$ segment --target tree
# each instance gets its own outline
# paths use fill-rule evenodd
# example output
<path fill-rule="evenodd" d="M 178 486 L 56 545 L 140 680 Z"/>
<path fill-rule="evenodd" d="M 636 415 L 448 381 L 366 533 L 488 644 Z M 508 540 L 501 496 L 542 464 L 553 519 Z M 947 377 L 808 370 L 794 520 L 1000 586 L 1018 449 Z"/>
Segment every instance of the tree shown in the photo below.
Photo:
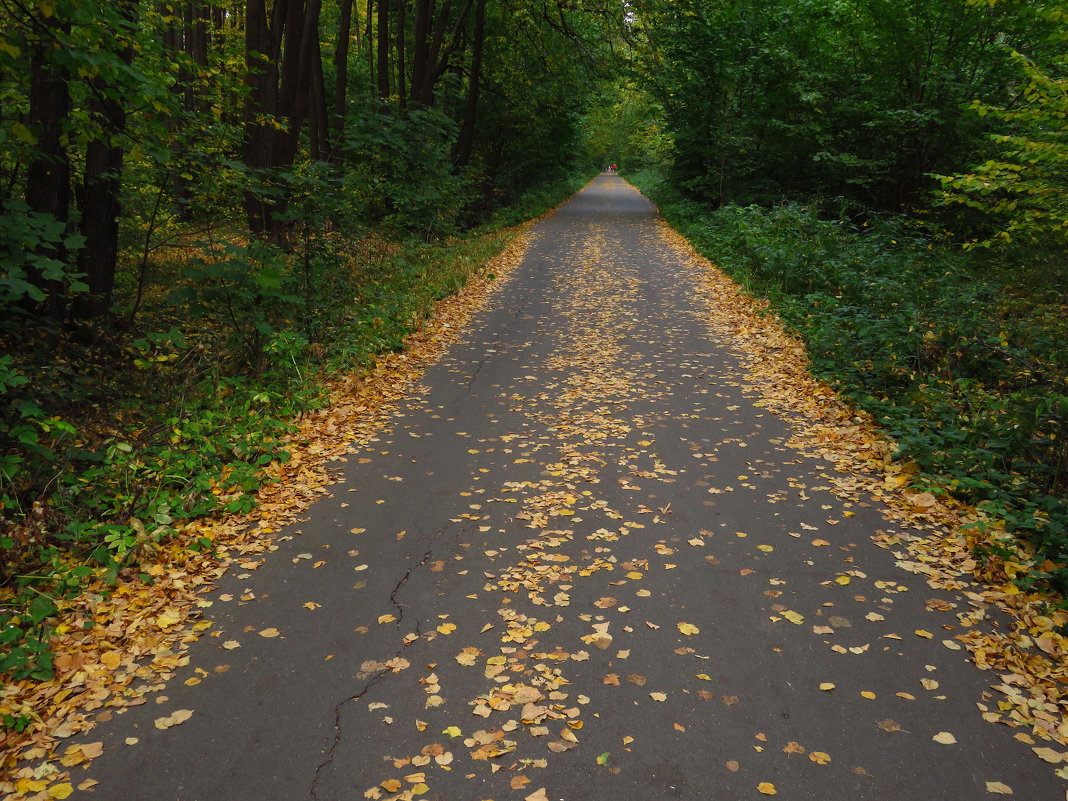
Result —
<path fill-rule="evenodd" d="M 1064 69 L 1068 64 L 1068 58 L 1058 59 L 1059 75 L 1044 71 L 1022 54 L 1013 52 L 1013 57 L 1027 79 L 1014 104 L 993 105 L 974 100 L 970 108 L 977 116 L 1003 123 L 1005 132 L 990 134 L 990 141 L 999 152 L 999 157 L 983 161 L 967 173 L 936 176 L 944 187 L 940 197 L 946 204 L 962 204 L 991 218 L 997 230 L 994 235 L 970 241 L 969 247 L 1017 244 L 1052 245 L 1062 249 L 1068 246 L 1068 82 Z"/>

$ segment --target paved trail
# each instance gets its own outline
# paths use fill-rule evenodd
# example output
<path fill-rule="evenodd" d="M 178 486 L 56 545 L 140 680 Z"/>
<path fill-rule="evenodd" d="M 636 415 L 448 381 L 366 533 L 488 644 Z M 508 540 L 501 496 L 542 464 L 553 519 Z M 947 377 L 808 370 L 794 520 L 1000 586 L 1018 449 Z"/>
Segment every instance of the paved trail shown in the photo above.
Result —
<path fill-rule="evenodd" d="M 1020 801 L 1064 799 L 1064 787 L 1007 728 L 983 723 L 975 706 L 992 680 L 942 643 L 959 623 L 952 611 L 927 611 L 932 596 L 964 605 L 954 593 L 933 591 L 869 539 L 888 526 L 876 505 L 836 498 L 821 473 L 828 466 L 787 447 L 788 425 L 756 405 L 731 344 L 709 328 L 700 278 L 664 237 L 650 205 L 615 176 L 603 176 L 535 230 L 526 259 L 475 322 L 467 340 L 424 376 L 425 391 L 406 400 L 386 431 L 344 465 L 345 478 L 255 573 L 226 577 L 210 613 L 221 636 L 201 638 L 161 703 L 150 702 L 94 730 L 107 748 L 87 774 L 100 781 L 95 798 L 135 801 L 269 801 L 413 798 L 465 801 L 540 799 L 619 801 L 759 799 L 772 792 L 789 801 L 972 801 L 989 797 L 986 782 L 1003 782 Z M 162 732 L 152 720 L 175 709 L 194 709 L 191 719 Z M 940 731 L 953 734 L 952 745 L 932 740 Z"/>

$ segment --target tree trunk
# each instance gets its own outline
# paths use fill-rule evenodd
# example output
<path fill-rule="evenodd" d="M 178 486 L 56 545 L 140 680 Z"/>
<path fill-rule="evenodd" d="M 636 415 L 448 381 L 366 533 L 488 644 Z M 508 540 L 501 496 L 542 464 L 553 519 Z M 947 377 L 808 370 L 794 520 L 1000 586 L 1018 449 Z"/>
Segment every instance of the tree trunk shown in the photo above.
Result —
<path fill-rule="evenodd" d="M 250 96 L 246 111 L 245 161 L 255 172 L 265 191 L 246 193 L 245 205 L 251 231 L 276 243 L 285 245 L 286 235 L 283 217 L 287 203 L 286 188 L 280 183 L 279 172 L 293 164 L 309 108 L 316 107 L 317 119 L 313 126 L 313 137 L 320 137 L 325 129 L 325 91 L 322 85 L 322 68 L 318 37 L 321 0 L 275 0 L 270 24 L 267 20 L 265 0 L 249 0 L 247 7 L 246 50 Z M 274 118 L 278 126 L 265 124 L 264 117 Z"/>
<path fill-rule="evenodd" d="M 396 84 L 400 107 L 404 108 L 407 104 L 407 96 L 405 91 L 406 81 L 406 0 L 397 0 L 396 47 L 396 59 L 397 65 Z"/>
<path fill-rule="evenodd" d="M 69 26 L 53 18 L 39 20 L 46 33 L 33 43 L 30 58 L 30 84 L 28 121 L 37 138 L 36 153 L 28 168 L 26 187 L 26 202 L 31 211 L 49 215 L 65 225 L 69 222 L 71 191 L 71 171 L 70 158 L 63 140 L 71 105 L 66 73 L 51 58 L 56 51 L 54 37 L 69 33 Z M 65 311 L 64 287 L 60 282 L 46 281 L 39 275 L 30 275 L 30 282 L 39 286 L 48 295 L 42 305 L 27 301 L 27 308 L 34 308 L 56 319 L 62 319 Z M 66 251 L 61 243 L 39 248 L 38 255 L 62 262 L 66 260 Z"/>
<path fill-rule="evenodd" d="M 111 304 L 117 262 L 125 131 L 127 124 L 127 113 L 122 101 L 124 94 L 121 87 L 98 78 L 91 82 L 90 116 L 99 127 L 99 135 L 87 144 L 83 181 L 81 230 L 86 242 L 79 254 L 79 269 L 85 273 L 89 291 L 87 296 L 78 298 L 72 308 L 75 315 L 81 317 L 98 317 L 106 314 Z M 115 30 L 116 40 L 124 43 L 117 55 L 127 67 L 132 63 L 134 54 L 128 38 L 137 21 L 137 0 L 120 0 L 116 3 L 121 25 L 128 25 L 131 30 Z"/>
<path fill-rule="evenodd" d="M 409 99 L 414 103 L 422 103 L 423 95 L 423 83 L 429 70 L 429 39 L 431 18 L 433 13 L 433 0 L 416 0 L 416 15 L 413 33 L 413 43 L 411 65 L 411 81 L 409 93 Z"/>
<path fill-rule="evenodd" d="M 471 65 L 464 121 L 459 135 L 456 152 L 455 164 L 461 167 L 469 165 L 471 157 L 476 123 L 481 77 L 482 61 L 485 32 L 485 22 L 486 0 L 478 0 L 475 15 Z"/>
<path fill-rule="evenodd" d="M 377 0 L 378 21 L 377 40 L 377 83 L 379 98 L 384 101 L 388 99 L 390 95 L 389 62 L 390 39 L 389 20 L 389 5 L 392 0 Z"/>
<path fill-rule="evenodd" d="M 352 9 L 354 0 L 342 0 L 341 6 L 337 47 L 335 54 L 335 83 L 333 116 L 332 120 L 333 140 L 330 153 L 335 159 L 340 152 L 344 135 L 348 76 L 348 58 L 350 46 Z"/>

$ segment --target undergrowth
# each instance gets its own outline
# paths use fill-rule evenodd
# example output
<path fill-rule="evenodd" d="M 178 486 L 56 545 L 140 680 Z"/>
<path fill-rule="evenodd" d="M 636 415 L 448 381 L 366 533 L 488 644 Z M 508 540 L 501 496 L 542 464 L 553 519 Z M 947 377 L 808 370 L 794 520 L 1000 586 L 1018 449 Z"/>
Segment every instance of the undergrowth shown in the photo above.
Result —
<path fill-rule="evenodd" d="M 63 328 L 11 319 L 0 328 L 0 435 L 0 672 L 16 679 L 47 680 L 53 676 L 50 636 L 60 610 L 92 578 L 114 579 L 175 540 L 180 523 L 215 512 L 251 512 L 270 463 L 290 458 L 285 445 L 296 417 L 325 403 L 330 378 L 369 367 L 377 354 L 402 349 L 406 338 L 432 311 L 436 302 L 461 288 L 478 267 L 503 250 L 516 234 L 510 226 L 546 211 L 580 187 L 588 177 L 574 177 L 537 188 L 472 232 L 429 243 L 415 238 L 388 240 L 366 229 L 347 232 L 322 225 L 295 227 L 291 249 L 271 247 L 222 230 L 176 235 L 151 263 L 149 281 L 132 269 L 110 321 Z M 209 540 L 182 540 L 192 551 L 209 547 Z M 17 728 L 26 721 L 4 720 L 5 726 Z"/>
<path fill-rule="evenodd" d="M 831 205 L 727 206 L 714 210 L 681 198 L 659 174 L 647 172 L 631 177 L 694 246 L 752 294 L 769 300 L 776 314 L 806 342 L 814 373 L 880 421 L 897 445 L 896 458 L 915 464 L 922 489 L 951 494 L 986 511 L 987 517 L 1035 550 L 1036 568 L 1016 579 L 1022 586 L 1044 581 L 1063 594 L 1068 588 L 1068 424 L 1068 306 L 1068 271 L 1061 253 L 1035 251 L 995 254 L 963 251 L 948 233 L 905 217 L 865 217 L 859 221 Z"/>

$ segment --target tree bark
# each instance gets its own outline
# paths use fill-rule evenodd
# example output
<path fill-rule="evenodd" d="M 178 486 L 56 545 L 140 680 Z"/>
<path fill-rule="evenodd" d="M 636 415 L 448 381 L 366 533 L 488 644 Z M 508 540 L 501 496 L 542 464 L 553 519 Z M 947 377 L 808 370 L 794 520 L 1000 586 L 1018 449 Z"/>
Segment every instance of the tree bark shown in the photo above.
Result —
<path fill-rule="evenodd" d="M 65 225 L 69 222 L 71 194 L 71 167 L 69 154 L 63 140 L 71 106 L 67 75 L 51 58 L 57 47 L 56 39 L 69 31 L 69 26 L 51 17 L 40 21 L 46 33 L 33 42 L 30 57 L 30 84 L 28 121 L 37 138 L 36 153 L 28 168 L 25 195 L 26 202 L 31 211 L 49 215 Z M 65 298 L 61 282 L 46 281 L 39 275 L 31 275 L 29 280 L 48 294 L 41 305 L 28 301 L 26 305 L 55 319 L 62 319 L 65 312 Z M 40 248 L 38 255 L 62 262 L 66 260 L 66 251 L 61 243 Z"/>
<path fill-rule="evenodd" d="M 471 66 L 464 120 L 459 136 L 456 151 L 455 164 L 460 167 L 467 166 L 470 162 L 476 125 L 480 86 L 485 29 L 486 0 L 477 0 L 472 48 Z"/>
<path fill-rule="evenodd" d="M 377 0 L 377 85 L 379 98 L 384 101 L 389 99 L 390 94 L 389 58 L 390 42 L 389 9 L 390 0 Z"/>
<path fill-rule="evenodd" d="M 340 153 L 344 134 L 348 77 L 348 60 L 350 45 L 352 12 L 354 0 L 342 0 L 341 4 L 337 46 L 335 53 L 335 85 L 332 124 L 333 138 L 331 153 L 334 158 Z"/>
<path fill-rule="evenodd" d="M 114 288 L 118 249 L 119 224 L 127 113 L 122 101 L 124 94 L 121 87 L 101 79 L 91 81 L 90 116 L 99 127 L 98 135 L 87 144 L 83 181 L 81 232 L 86 241 L 79 255 L 78 263 L 88 285 L 88 295 L 77 298 L 71 309 L 78 317 L 97 317 L 105 315 L 110 307 Z M 128 38 L 129 32 L 120 27 L 126 25 L 132 30 L 136 23 L 137 0 L 117 0 L 120 30 L 115 31 L 116 41 L 124 43 L 116 54 L 126 66 L 132 63 L 134 54 Z"/>

